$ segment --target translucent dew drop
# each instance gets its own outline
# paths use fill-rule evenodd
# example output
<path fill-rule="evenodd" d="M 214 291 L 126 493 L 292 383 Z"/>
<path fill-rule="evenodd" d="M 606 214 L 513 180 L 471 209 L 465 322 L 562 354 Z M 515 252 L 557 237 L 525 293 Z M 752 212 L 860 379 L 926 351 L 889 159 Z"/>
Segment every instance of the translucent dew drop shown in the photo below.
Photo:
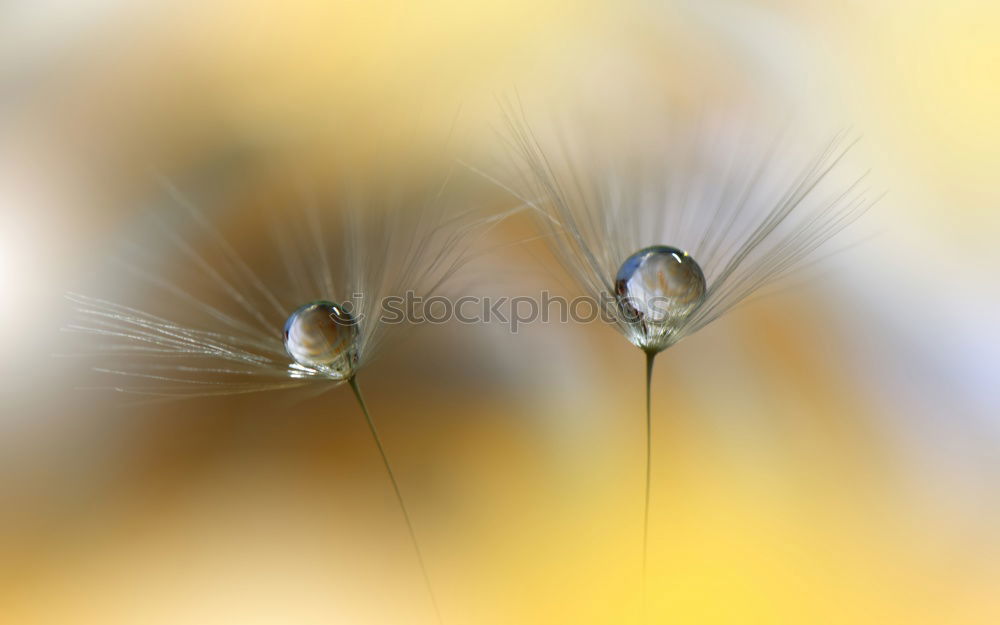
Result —
<path fill-rule="evenodd" d="M 358 325 L 353 316 L 338 305 L 327 301 L 317 301 L 302 306 L 290 315 L 284 326 L 284 345 L 287 352 L 295 362 L 302 366 L 319 372 L 333 379 L 349 379 L 353 374 L 357 359 L 356 341 L 358 334 Z"/>
<path fill-rule="evenodd" d="M 639 250 L 624 261 L 615 278 L 615 294 L 622 317 L 629 329 L 630 340 L 641 348 L 651 351 L 659 351 L 666 348 L 675 340 L 677 331 L 689 314 L 703 301 L 706 291 L 706 282 L 702 270 L 695 260 L 685 252 L 674 247 L 658 245 Z"/>

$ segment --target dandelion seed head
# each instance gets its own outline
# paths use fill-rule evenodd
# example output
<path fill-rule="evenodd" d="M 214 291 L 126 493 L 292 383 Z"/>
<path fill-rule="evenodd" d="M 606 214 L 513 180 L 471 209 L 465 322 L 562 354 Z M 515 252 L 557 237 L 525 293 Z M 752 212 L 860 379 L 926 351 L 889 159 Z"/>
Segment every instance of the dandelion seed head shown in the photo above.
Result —
<path fill-rule="evenodd" d="M 820 247 L 856 220 L 877 200 L 865 185 L 867 173 L 845 175 L 845 158 L 856 140 L 844 131 L 819 144 L 762 114 L 737 112 L 726 106 L 695 111 L 677 110 L 665 117 L 661 112 L 647 114 L 638 134 L 590 118 L 583 133 L 571 120 L 558 123 L 537 135 L 520 103 L 508 103 L 504 108 L 509 161 L 489 177 L 534 211 L 552 254 L 585 293 L 598 301 L 664 292 L 657 311 L 620 305 L 615 326 L 627 339 L 644 350 L 661 351 L 711 323 L 754 294 L 805 265 Z M 669 244 L 681 260 L 649 252 Z"/>
<path fill-rule="evenodd" d="M 215 396 L 304 387 L 331 388 L 363 370 L 410 323 L 384 319 L 383 301 L 410 293 L 423 298 L 442 292 L 458 269 L 482 251 L 477 245 L 504 215 L 457 201 L 450 170 L 429 162 L 426 167 L 387 167 L 385 175 L 362 175 L 345 166 L 335 169 L 319 187 L 266 160 L 253 161 L 190 195 L 187 189 L 160 178 L 157 205 L 147 212 L 149 229 L 130 234 L 109 270 L 100 274 L 100 290 L 113 292 L 104 297 L 69 293 L 76 316 L 64 329 L 81 336 L 71 354 L 93 360 L 98 377 L 116 376 L 105 388 L 158 398 Z"/>
<path fill-rule="evenodd" d="M 669 346 L 684 322 L 703 300 L 706 292 L 706 281 L 701 268 L 693 258 L 682 250 L 670 246 L 658 245 L 642 249 L 627 258 L 617 272 L 614 284 L 616 298 L 628 339 L 643 350 L 658 352 Z"/>
<path fill-rule="evenodd" d="M 326 301 L 318 301 L 304 305 L 290 315 L 284 326 L 284 346 L 290 357 L 301 366 L 314 370 L 336 380 L 348 379 L 353 376 L 357 361 L 357 349 L 358 325 L 354 317 L 339 305 Z"/>

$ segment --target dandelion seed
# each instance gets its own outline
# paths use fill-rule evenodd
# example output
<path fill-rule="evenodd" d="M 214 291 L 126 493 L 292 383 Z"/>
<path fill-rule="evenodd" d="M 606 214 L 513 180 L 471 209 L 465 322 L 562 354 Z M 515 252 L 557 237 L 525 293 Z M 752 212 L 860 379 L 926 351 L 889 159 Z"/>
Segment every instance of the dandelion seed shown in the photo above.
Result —
<path fill-rule="evenodd" d="M 100 364 L 94 370 L 121 378 L 112 389 L 153 398 L 199 397 L 348 383 L 362 411 L 400 506 L 438 621 L 440 612 L 416 533 L 383 442 L 362 396 L 357 377 L 400 324 L 383 322 L 381 305 L 385 298 L 412 292 L 426 298 L 439 291 L 456 271 L 479 253 L 476 244 L 506 215 L 466 209 L 458 210 L 443 195 L 442 177 L 429 186 L 426 170 L 398 180 L 397 187 L 380 178 L 377 186 L 359 188 L 351 176 L 338 177 L 333 203 L 342 209 L 320 212 L 312 201 L 304 202 L 303 211 L 280 215 L 281 228 L 275 228 L 277 262 L 259 263 L 265 270 L 256 272 L 203 211 L 169 182 L 162 182 L 173 204 L 184 208 L 184 225 L 193 227 L 196 235 L 162 224 L 155 239 L 169 243 L 173 261 L 187 261 L 208 284 L 201 296 L 155 270 L 144 269 L 130 259 L 121 264 L 125 271 L 185 309 L 184 322 L 104 299 L 75 294 L 67 295 L 76 308 L 77 319 L 65 329 L 94 337 Z M 325 230 L 329 214 L 342 216 L 340 230 L 331 236 Z M 260 255 L 266 246 L 254 245 L 254 252 Z M 284 274 L 272 272 L 280 264 Z"/>
<path fill-rule="evenodd" d="M 519 107 L 506 106 L 507 140 L 515 162 L 504 179 L 486 175 L 535 210 L 554 254 L 583 290 L 599 302 L 610 294 L 617 303 L 616 328 L 646 354 L 646 433 L 642 566 L 644 603 L 648 545 L 652 440 L 651 385 L 655 355 L 714 321 L 756 291 L 795 270 L 807 256 L 861 215 L 873 202 L 862 187 L 863 176 L 845 184 L 834 183 L 829 175 L 852 145 L 841 132 L 817 154 L 803 160 L 773 137 L 763 141 L 752 125 L 735 126 L 722 116 L 717 122 L 685 124 L 666 132 L 654 132 L 644 127 L 644 140 L 626 146 L 627 155 L 615 160 L 614 151 L 586 143 L 594 134 L 562 136 L 544 148 Z"/>

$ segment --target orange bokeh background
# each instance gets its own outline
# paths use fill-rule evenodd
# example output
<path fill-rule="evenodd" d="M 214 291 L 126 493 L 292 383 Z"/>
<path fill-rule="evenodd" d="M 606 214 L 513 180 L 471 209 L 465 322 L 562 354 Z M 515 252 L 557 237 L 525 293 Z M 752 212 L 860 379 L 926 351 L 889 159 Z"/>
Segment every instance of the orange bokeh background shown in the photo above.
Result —
<path fill-rule="evenodd" d="M 517 93 L 543 121 L 586 110 L 623 126 L 642 124 L 632 105 L 680 99 L 742 102 L 792 116 L 810 130 L 849 124 L 864 138 L 853 155 L 889 193 L 843 241 L 852 248 L 824 260 L 791 288 L 744 306 L 664 354 L 656 365 L 649 623 L 986 625 L 1000 621 L 1000 401 L 998 377 L 1000 146 L 1000 6 L 984 3 L 722 0 L 699 2 L 205 2 L 196 7 L 90 0 L 76 3 L 10 2 L 0 12 L 0 336 L 5 346 L 0 395 L 0 621 L 28 625 L 48 623 L 431 623 L 433 617 L 405 531 L 368 432 L 348 390 L 144 404 L 92 389 L 88 364 L 65 354 L 66 290 L 117 285 L 104 268 L 108 250 L 142 231 L 141 206 L 157 193 L 150 169 L 184 177 L 236 144 L 274 155 L 284 166 L 321 179 L 328 156 L 363 152 L 374 128 L 386 146 L 414 125 L 427 131 L 409 146 L 416 160 L 455 122 L 451 148 L 471 162 L 488 163 L 497 148 L 498 98 Z M 447 624 L 639 624 L 643 410 L 642 355 L 602 325 L 533 324 L 514 335 L 497 325 L 422 327 L 366 368 L 361 380 L 412 509 Z M 576 293 L 541 245 L 505 247 L 471 265 L 456 286 L 480 294 Z M 531 223 L 514 219 L 497 233 L 498 241 L 531 237 Z M 252 251 L 256 228 L 233 221 L 226 234 Z M 506 203 L 503 193 L 486 188 L 485 202 Z"/>

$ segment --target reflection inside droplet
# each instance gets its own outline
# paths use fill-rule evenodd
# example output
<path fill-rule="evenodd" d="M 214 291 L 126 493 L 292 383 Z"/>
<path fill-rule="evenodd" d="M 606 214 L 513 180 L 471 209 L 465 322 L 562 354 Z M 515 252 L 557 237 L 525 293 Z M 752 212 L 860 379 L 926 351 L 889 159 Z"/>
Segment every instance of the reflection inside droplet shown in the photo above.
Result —
<path fill-rule="evenodd" d="M 335 379 L 347 379 L 353 375 L 357 357 L 356 341 L 358 334 L 357 322 L 352 315 L 336 304 L 326 301 L 319 301 L 304 305 L 291 314 L 285 323 L 284 332 L 284 348 L 296 363 Z"/>
<path fill-rule="evenodd" d="M 621 315 L 629 331 L 629 339 L 643 349 L 657 351 L 664 349 L 672 343 L 680 326 L 687 317 L 703 300 L 706 290 L 706 282 L 701 268 L 686 252 L 669 246 L 652 246 L 640 250 L 625 260 L 618 272 L 615 281 L 615 293 Z"/>

